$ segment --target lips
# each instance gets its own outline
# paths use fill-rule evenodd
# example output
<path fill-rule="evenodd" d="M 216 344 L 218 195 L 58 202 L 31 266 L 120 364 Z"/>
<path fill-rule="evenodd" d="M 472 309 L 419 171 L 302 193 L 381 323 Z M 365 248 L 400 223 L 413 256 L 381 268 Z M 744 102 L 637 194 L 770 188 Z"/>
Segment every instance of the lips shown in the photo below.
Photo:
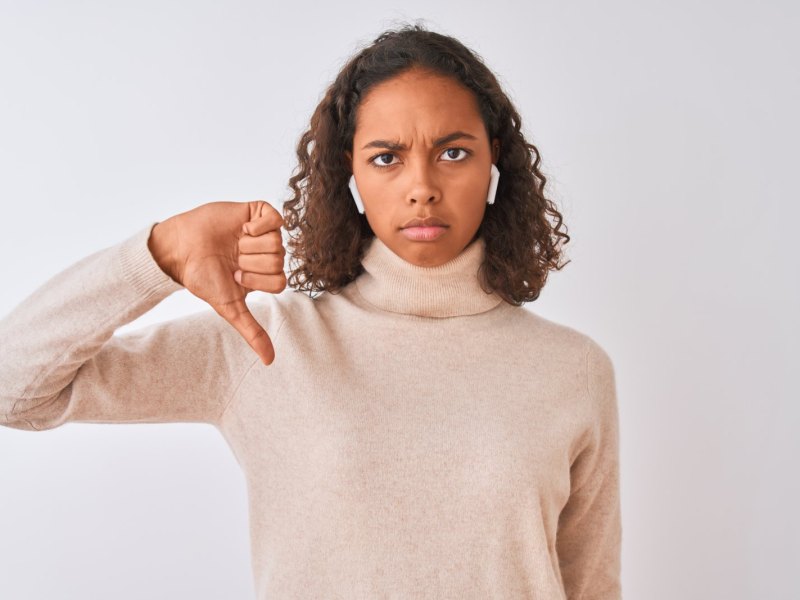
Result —
<path fill-rule="evenodd" d="M 412 227 L 434 227 L 432 226 L 448 227 L 447 223 L 446 223 L 441 219 L 437 217 L 433 216 L 422 218 L 415 218 L 405 223 L 402 227 L 404 229 Z"/>

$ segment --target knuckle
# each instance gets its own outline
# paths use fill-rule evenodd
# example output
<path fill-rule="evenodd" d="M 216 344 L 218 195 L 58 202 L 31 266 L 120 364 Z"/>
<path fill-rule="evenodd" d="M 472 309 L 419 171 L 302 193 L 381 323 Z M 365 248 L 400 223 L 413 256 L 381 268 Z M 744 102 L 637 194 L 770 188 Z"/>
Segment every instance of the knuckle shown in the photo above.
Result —
<path fill-rule="evenodd" d="M 281 214 L 278 210 L 271 206 L 272 210 L 267 216 L 269 217 L 270 223 L 272 223 L 274 227 L 281 227 L 284 223 L 283 218 Z"/>
<path fill-rule="evenodd" d="M 256 255 L 239 255 L 237 262 L 239 268 L 243 271 L 266 274 L 276 274 L 282 272 L 285 260 L 285 256 L 274 253 L 264 253 Z"/>
<path fill-rule="evenodd" d="M 282 271 L 276 274 L 270 273 L 264 274 L 260 273 L 242 272 L 241 284 L 245 287 L 251 289 L 256 289 L 270 293 L 279 293 L 285 289 L 287 285 L 287 278 L 285 272 Z"/>
<path fill-rule="evenodd" d="M 274 293 L 278 293 L 284 290 L 286 287 L 287 280 L 286 279 L 285 273 L 281 273 L 275 276 L 273 289 Z"/>

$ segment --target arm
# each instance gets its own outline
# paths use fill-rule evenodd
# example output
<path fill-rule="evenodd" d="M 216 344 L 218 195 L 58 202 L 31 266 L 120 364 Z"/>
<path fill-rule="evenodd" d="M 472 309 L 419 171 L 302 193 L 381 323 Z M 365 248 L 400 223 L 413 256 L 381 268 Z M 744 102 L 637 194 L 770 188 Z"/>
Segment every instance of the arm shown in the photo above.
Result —
<path fill-rule="evenodd" d="M 571 465 L 571 494 L 559 517 L 556 547 L 564 585 L 569 600 L 619 600 L 621 596 L 621 518 L 619 480 L 619 426 L 614 369 L 608 354 L 595 342 L 589 339 L 587 351 L 587 391 L 593 418 L 582 449 Z"/>
<path fill-rule="evenodd" d="M 113 335 L 115 330 L 139 317 L 172 293 L 184 288 L 161 269 L 148 244 L 153 224 L 122 242 L 89 255 L 47 281 L 0 321 L 0 424 L 24 430 L 50 429 L 71 421 L 103 423 L 205 422 L 215 424 L 237 382 L 258 358 L 231 326 L 211 309 L 121 335 Z"/>

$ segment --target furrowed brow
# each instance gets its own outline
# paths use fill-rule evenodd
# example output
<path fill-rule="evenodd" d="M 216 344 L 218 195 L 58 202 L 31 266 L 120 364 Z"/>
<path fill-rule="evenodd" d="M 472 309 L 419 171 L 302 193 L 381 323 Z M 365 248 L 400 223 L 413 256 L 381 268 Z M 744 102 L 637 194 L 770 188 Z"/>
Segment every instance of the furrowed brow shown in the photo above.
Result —
<path fill-rule="evenodd" d="M 384 148 L 393 151 L 407 150 L 407 146 L 394 141 L 384 140 L 373 140 L 362 147 L 362 149 L 375 148 Z M 477 140 L 477 137 L 462 131 L 456 131 L 434 140 L 434 148 L 459 139 Z"/>

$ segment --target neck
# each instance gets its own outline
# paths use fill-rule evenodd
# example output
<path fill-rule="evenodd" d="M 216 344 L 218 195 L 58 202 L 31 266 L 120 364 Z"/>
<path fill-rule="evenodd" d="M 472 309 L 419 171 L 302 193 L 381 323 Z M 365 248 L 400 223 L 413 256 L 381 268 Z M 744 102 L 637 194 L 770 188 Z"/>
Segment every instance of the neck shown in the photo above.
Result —
<path fill-rule="evenodd" d="M 488 293 L 481 288 L 478 277 L 478 270 L 484 259 L 485 245 L 483 238 L 477 237 L 456 257 L 444 264 L 434 267 L 421 267 L 408 262 L 394 253 L 376 236 L 367 248 L 361 262 L 365 270 L 354 282 L 358 291 L 369 303 L 385 311 L 427 317 L 447 317 L 472 315 L 488 311 L 502 302 L 502 298 L 494 292 Z"/>

